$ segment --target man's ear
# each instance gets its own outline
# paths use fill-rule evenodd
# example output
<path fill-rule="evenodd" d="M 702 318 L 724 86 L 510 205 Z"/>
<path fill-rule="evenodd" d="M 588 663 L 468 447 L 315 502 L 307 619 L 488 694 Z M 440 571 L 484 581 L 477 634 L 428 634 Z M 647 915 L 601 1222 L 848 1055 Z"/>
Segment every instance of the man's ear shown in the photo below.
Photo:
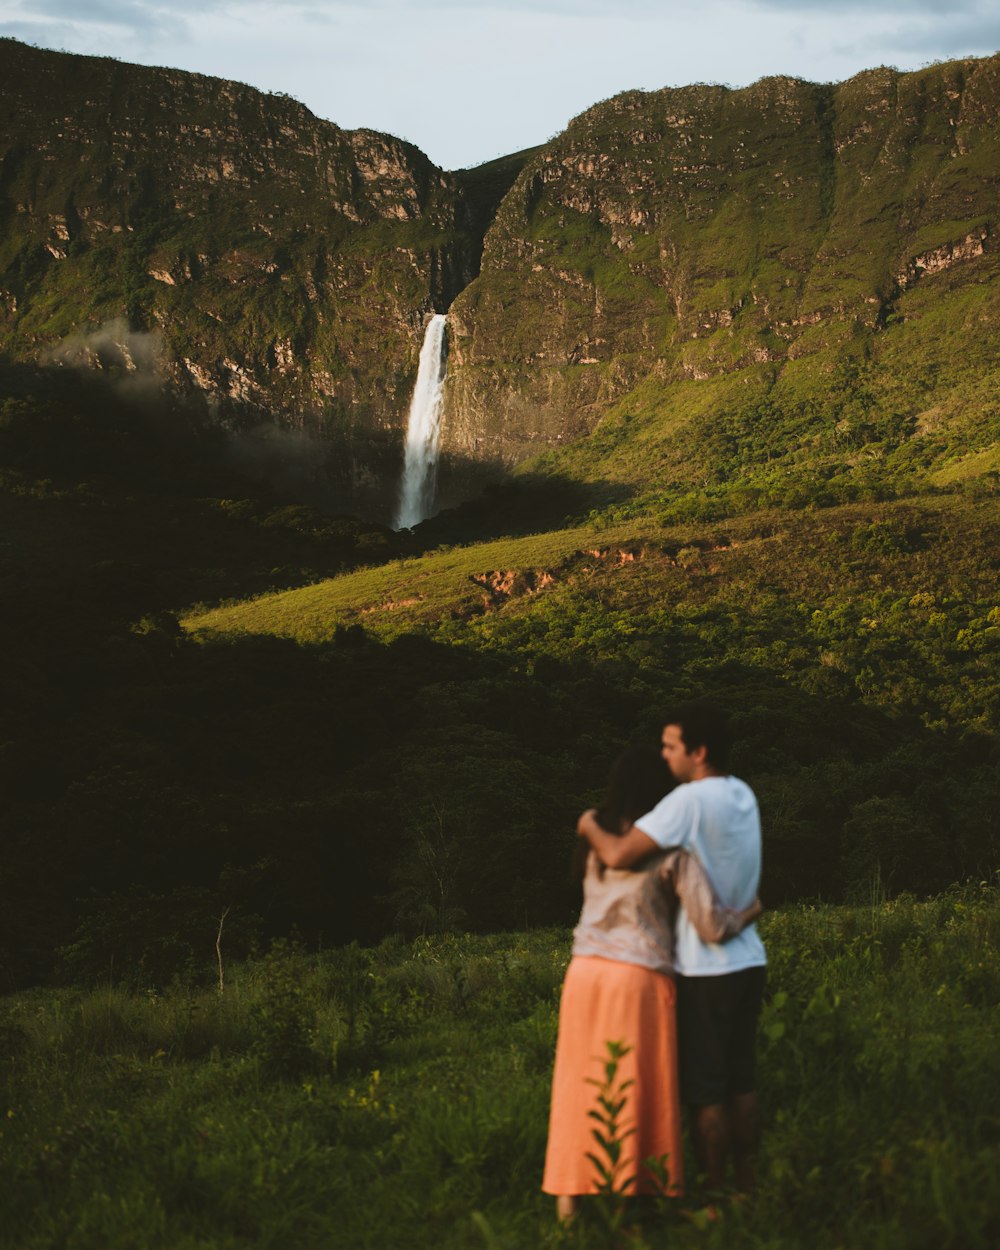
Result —
<path fill-rule="evenodd" d="M 703 744 L 689 751 L 690 758 L 695 761 L 697 766 L 705 765 L 707 761 L 707 746 Z"/>

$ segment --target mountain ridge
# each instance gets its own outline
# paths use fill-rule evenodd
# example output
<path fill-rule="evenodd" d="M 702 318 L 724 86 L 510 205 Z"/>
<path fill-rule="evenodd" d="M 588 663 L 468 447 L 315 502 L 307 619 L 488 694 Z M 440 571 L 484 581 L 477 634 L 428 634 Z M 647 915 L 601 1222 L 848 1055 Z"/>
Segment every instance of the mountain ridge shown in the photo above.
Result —
<path fill-rule="evenodd" d="M 516 467 L 610 482 L 660 507 L 695 490 L 770 492 L 777 474 L 837 478 L 836 498 L 876 476 L 905 491 L 936 480 L 989 477 L 1000 465 L 988 396 L 996 384 L 996 255 L 1000 57 L 953 61 L 908 74 L 881 67 L 834 85 L 773 76 L 742 89 L 707 85 L 621 93 L 582 112 L 549 143 L 465 171 L 442 172 L 411 144 L 368 130 L 344 131 L 290 99 L 204 76 L 46 52 L 3 40 L 1 105 L 8 137 L 0 168 L 0 349 L 16 360 L 55 350 L 61 359 L 134 373 L 145 344 L 128 336 L 154 334 L 158 352 L 146 356 L 155 378 L 237 428 L 273 421 L 316 435 L 317 473 L 334 479 L 353 507 L 385 516 L 398 478 L 406 409 L 426 314 L 449 310 L 450 346 L 439 505 L 454 503 Z M 39 65 L 48 76 L 47 106 L 37 112 Z M 112 326 L 104 356 L 89 337 Z"/>
<path fill-rule="evenodd" d="M 215 78 L 40 50 L 7 39 L 0 42 L 0 211 L 5 237 L 0 245 L 0 351 L 21 362 L 55 351 L 67 337 L 99 334 L 118 343 L 107 362 L 85 343 L 80 363 L 135 371 L 129 334 L 154 333 L 160 350 L 149 364 L 155 380 L 186 400 L 204 403 L 225 422 L 242 427 L 272 418 L 332 443 L 341 462 L 332 469 L 361 498 L 384 493 L 378 477 L 393 475 L 424 315 L 446 305 L 478 268 L 481 223 L 492 197 L 502 196 L 518 156 L 455 176 L 438 169 L 416 146 L 369 129 L 348 131 L 316 117 L 295 100 Z"/>
<path fill-rule="evenodd" d="M 487 235 L 480 276 L 459 296 L 454 310 L 457 368 L 452 376 L 451 445 L 461 450 L 487 434 L 500 439 L 509 462 L 589 433 L 642 385 L 656 392 L 662 412 L 684 422 L 699 405 L 696 385 L 685 388 L 683 403 L 671 403 L 669 387 L 743 375 L 747 385 L 767 394 L 778 371 L 798 373 L 797 389 L 839 418 L 844 398 L 821 376 L 847 360 L 877 367 L 885 339 L 902 355 L 917 356 L 908 322 L 919 325 L 928 284 L 942 307 L 995 278 L 996 185 L 1000 159 L 995 140 L 1000 58 L 937 65 L 914 74 L 871 70 L 841 84 L 817 85 L 786 78 L 765 79 L 749 88 L 697 87 L 626 93 L 582 113 L 523 170 Z M 991 289 L 980 310 L 992 322 L 997 306 Z M 995 356 L 969 363 L 992 374 Z M 661 417 L 662 445 L 671 441 L 667 417 Z M 780 398 L 784 410 L 801 401 L 801 395 Z"/>
<path fill-rule="evenodd" d="M 729 709 L 739 739 L 732 766 L 758 793 L 767 835 L 767 898 L 862 900 L 990 878 L 998 864 L 997 445 L 996 59 L 896 78 L 884 70 L 838 89 L 773 79 L 747 94 L 702 86 L 597 105 L 548 145 L 450 176 L 387 137 L 347 139 L 279 96 L 6 45 L 0 58 L 22 58 L 21 87 L 0 73 L 3 137 L 0 200 L 0 477 L 4 740 L 0 748 L 9 906 L 0 925 L 0 975 L 12 987 L 73 967 L 148 980 L 146 932 L 167 978 L 182 966 L 181 916 L 199 950 L 247 904 L 265 936 L 333 944 L 379 940 L 404 926 L 511 928 L 569 917 L 565 864 L 577 814 L 620 749 L 657 740 L 665 706 L 706 697 Z M 337 479 L 355 509 L 378 513 L 398 481 L 402 425 L 424 318 L 449 304 L 452 342 L 443 477 L 454 499 L 492 472 L 502 483 L 408 532 L 334 515 L 315 478 Z M 268 436 L 296 452 L 269 489 L 247 472 Z M 959 79 L 973 81 L 989 116 L 953 127 Z M 55 92 L 67 65 L 94 82 Z M 43 92 L 29 66 L 52 67 Z"/>

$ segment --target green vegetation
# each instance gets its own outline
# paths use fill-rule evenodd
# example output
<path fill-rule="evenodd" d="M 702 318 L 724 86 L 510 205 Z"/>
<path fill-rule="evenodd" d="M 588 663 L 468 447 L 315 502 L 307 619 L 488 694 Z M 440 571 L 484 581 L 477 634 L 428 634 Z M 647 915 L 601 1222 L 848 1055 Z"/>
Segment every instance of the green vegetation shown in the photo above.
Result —
<path fill-rule="evenodd" d="M 293 930 L 324 944 L 473 925 L 484 930 L 569 922 L 574 905 L 563 867 L 574 821 L 622 745 L 656 736 L 660 710 L 681 695 L 713 695 L 731 708 L 742 736 L 737 768 L 760 793 L 768 835 L 767 888 L 771 900 L 863 896 L 877 873 L 888 891 L 932 891 L 997 866 L 996 510 L 991 499 L 962 493 L 804 510 L 765 509 L 717 522 L 649 516 L 606 522 L 607 507 L 573 525 L 421 553 L 420 541 L 300 505 L 233 473 L 225 436 L 190 413 L 184 434 L 177 417 L 67 370 L 6 372 L 2 423 L 5 615 L 4 752 L 7 905 L 0 941 L 6 983 L 98 975 L 112 963 L 122 984 L 149 978 L 162 985 L 189 966 L 209 917 L 227 910 L 234 955 Z M 437 533 L 485 532 L 515 512 L 523 530 L 582 493 L 525 478 L 436 524 Z M 482 828 L 499 820 L 504 833 L 483 851 Z"/>
<path fill-rule="evenodd" d="M 447 175 L 407 144 L 369 131 L 348 135 L 289 100 L 218 80 L 42 51 L 5 39 L 0 254 L 0 347 L 23 362 L 70 336 L 81 351 L 103 323 L 154 334 L 160 371 L 178 391 L 204 391 L 224 419 L 337 432 L 344 448 L 337 455 L 355 510 L 386 518 L 400 457 L 398 433 L 415 370 L 423 315 L 452 306 L 444 498 L 464 499 L 502 466 L 529 459 L 523 471 L 587 482 L 606 505 L 629 501 L 629 515 L 709 520 L 762 508 L 901 497 L 932 488 L 996 490 L 997 392 L 996 112 L 996 58 L 956 62 L 905 75 L 883 69 L 832 87 L 773 77 L 740 91 L 702 86 L 623 95 L 590 108 L 547 144 Z M 38 93 L 40 74 L 59 88 Z"/>
<path fill-rule="evenodd" d="M 715 519 L 762 507 L 815 505 L 821 507 L 854 500 L 895 498 L 940 487 L 996 492 L 998 414 L 994 399 L 998 366 L 993 337 L 982 331 L 995 320 L 990 283 L 995 279 L 992 265 L 984 265 L 982 286 L 924 290 L 907 297 L 900 320 L 867 342 L 825 348 L 788 362 L 743 366 L 733 357 L 724 372 L 697 382 L 647 378 L 607 408 L 590 436 L 526 462 L 521 472 L 590 481 L 598 491 L 625 485 L 633 493 L 625 514 L 617 505 L 606 516 L 662 514 L 676 519 Z"/>
<path fill-rule="evenodd" d="M 230 937 L 246 949 L 292 931 L 329 943 L 475 925 L 485 931 L 566 922 L 573 911 L 561 868 L 574 817 L 624 743 L 656 734 L 658 711 L 679 695 L 713 695 L 730 706 L 743 736 L 738 765 L 763 798 L 772 899 L 857 898 L 877 873 L 888 891 L 930 892 L 997 866 L 996 335 L 992 192 L 981 154 L 993 145 L 991 60 L 910 75 L 873 74 L 832 89 L 775 78 L 742 92 L 707 87 L 625 96 L 594 107 L 545 147 L 448 176 L 387 135 L 346 135 L 291 102 L 216 81 L 3 43 L 10 148 L 0 188 L 4 334 L 14 356 L 93 318 L 121 317 L 115 329 L 74 339 L 60 369 L 8 363 L 0 376 L 5 647 L 20 662 L 4 674 L 9 913 L 0 942 L 7 983 L 96 973 L 113 959 L 123 981 L 186 968 L 207 914 L 231 908 Z M 520 456 L 524 431 L 537 455 L 492 493 L 401 536 L 333 512 L 366 498 L 377 515 L 397 480 L 400 452 L 384 402 L 402 411 L 421 313 L 464 285 L 455 313 L 446 478 Z M 155 385 L 179 354 L 223 386 L 221 408 L 163 399 Z M 300 403 L 303 359 L 337 402 Z M 39 66 L 61 77 L 64 93 L 36 101 Z M 961 153 L 951 156 L 953 98 L 962 100 Z M 504 837 L 483 854 L 481 828 L 502 820 Z M 280 408 L 283 426 L 240 427 Z M 102 381 L 65 367 L 97 359 Z M 65 100 L 92 101 L 67 123 Z"/>
<path fill-rule="evenodd" d="M 206 925 L 199 941 L 201 974 L 159 992 L 104 983 L 89 990 L 30 991 L 0 999 L 0 1170 L 4 1194 L 0 1246 L 29 1250 L 59 1245 L 143 1249 L 286 1245 L 327 1250 L 389 1247 L 610 1247 L 608 1222 L 595 1202 L 568 1236 L 556 1230 L 551 1201 L 539 1193 L 559 988 L 570 945 L 565 930 L 485 937 L 432 937 L 312 953 L 280 943 L 266 957 L 225 967 L 224 993 L 216 988 L 215 925 Z M 761 921 L 772 963 L 762 1024 L 760 1076 L 765 1125 L 756 1199 L 708 1227 L 696 1219 L 699 1189 L 689 1159 L 689 1199 L 624 1213 L 636 1246 L 756 1247 L 873 1250 L 988 1249 L 997 1238 L 1000 1062 L 995 1040 L 1000 1004 L 1000 901 L 994 888 L 969 886 L 921 903 L 907 897 L 849 907 L 784 908 Z"/>
<path fill-rule="evenodd" d="M 761 797 L 772 982 L 763 1025 L 767 1126 L 759 1199 L 708 1228 L 674 1208 L 639 1211 L 635 1244 L 973 1250 L 997 1240 L 996 888 L 1000 857 L 997 539 L 996 60 L 861 76 L 835 89 L 773 78 L 741 92 L 709 87 L 623 96 L 594 107 L 546 147 L 445 176 L 406 144 L 365 131 L 348 137 L 292 101 L 209 79 L 0 44 L 6 148 L 0 178 L 0 567 L 2 874 L 0 1042 L 0 1247 L 53 1247 L 605 1246 L 623 1216 L 612 1200 L 563 1238 L 537 1191 L 558 988 L 577 900 L 566 871 L 575 820 L 624 744 L 655 739 L 663 709 L 680 697 L 710 696 L 729 708 L 740 740 L 734 766 Z M 455 497 L 498 464 L 533 456 L 480 497 L 402 535 L 344 514 L 352 505 L 379 516 L 398 479 L 400 419 L 423 313 L 462 291 L 452 319 L 449 438 L 442 475 Z M 39 66 L 65 88 L 39 95 Z M 36 354 L 70 334 L 47 367 Z"/>
<path fill-rule="evenodd" d="M 690 492 L 708 519 L 768 506 L 899 496 L 961 479 L 995 491 L 996 387 L 997 259 L 989 241 L 997 226 L 987 167 L 996 167 L 996 134 L 988 119 L 996 87 L 995 57 L 901 75 L 886 70 L 827 87 L 776 77 L 739 91 L 699 86 L 623 95 L 592 107 L 534 156 L 501 206 L 487 239 L 480 277 L 456 299 L 454 321 L 460 360 L 450 377 L 451 410 L 468 446 L 468 426 L 484 443 L 501 436 L 507 459 L 526 459 L 525 472 L 544 471 L 636 494 L 632 515 Z M 968 455 L 970 438 L 984 454 L 953 475 L 951 462 Z M 540 436 L 550 449 L 537 459 Z"/>
<path fill-rule="evenodd" d="M 478 273 L 482 239 L 497 206 L 529 152 L 455 175 L 443 174 L 412 146 L 373 131 L 344 132 L 291 99 L 200 76 L 46 51 L 3 38 L 0 42 L 0 224 L 0 350 L 13 361 L 34 365 L 44 353 L 71 351 L 84 360 L 111 325 L 118 336 L 153 335 L 145 371 L 183 400 L 199 394 L 229 424 L 244 426 L 278 421 L 294 428 L 347 430 L 347 448 L 336 458 L 364 463 L 369 479 L 394 480 L 401 453 L 380 445 L 380 432 L 398 429 L 415 373 L 423 315 L 448 303 Z M 351 504 L 375 516 L 388 515 L 391 504 L 382 491 L 358 489 Z"/>
<path fill-rule="evenodd" d="M 457 549 L 345 575 L 332 581 L 187 618 L 210 650 L 226 636 L 283 635 L 320 650 L 335 648 L 359 626 L 397 647 L 427 641 L 504 669 L 506 694 L 491 679 L 430 704 L 445 726 L 423 722 L 422 743 L 457 734 L 472 754 L 486 726 L 514 730 L 506 751 L 519 754 L 532 719 L 565 724 L 560 745 L 588 755 L 593 737 L 603 738 L 603 761 L 641 728 L 655 734 L 657 710 L 681 695 L 713 695 L 733 707 L 743 738 L 737 771 L 751 779 L 762 798 L 769 835 L 768 882 L 779 898 L 865 892 L 877 871 L 888 888 L 930 889 L 996 863 L 998 831 L 989 771 L 1000 717 L 993 656 L 999 622 L 994 580 L 995 510 L 992 503 L 943 499 L 832 509 L 810 514 L 769 513 L 711 528 L 585 528 Z M 560 783 L 544 756 L 531 765 L 550 795 Z M 523 714 L 513 724 L 501 710 L 512 696 L 523 703 Z M 562 809 L 567 824 L 576 808 L 571 790 Z"/>

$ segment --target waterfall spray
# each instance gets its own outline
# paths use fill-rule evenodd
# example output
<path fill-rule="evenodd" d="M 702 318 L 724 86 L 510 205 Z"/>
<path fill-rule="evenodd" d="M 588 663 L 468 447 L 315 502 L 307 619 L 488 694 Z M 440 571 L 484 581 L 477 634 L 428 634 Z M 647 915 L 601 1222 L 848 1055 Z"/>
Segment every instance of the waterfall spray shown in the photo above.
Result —
<path fill-rule="evenodd" d="M 446 316 L 436 313 L 428 323 L 419 359 L 417 379 L 409 410 L 404 466 L 396 528 L 410 528 L 428 517 L 433 506 L 436 486 L 441 416 L 443 404 L 443 387 L 446 371 Z"/>

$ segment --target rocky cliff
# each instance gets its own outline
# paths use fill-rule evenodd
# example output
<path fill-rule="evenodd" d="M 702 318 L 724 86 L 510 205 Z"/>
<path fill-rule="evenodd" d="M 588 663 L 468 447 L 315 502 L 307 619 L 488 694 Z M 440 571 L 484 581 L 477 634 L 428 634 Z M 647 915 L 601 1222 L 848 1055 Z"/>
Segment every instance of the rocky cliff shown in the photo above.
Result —
<path fill-rule="evenodd" d="M 1000 175 L 1000 57 L 939 65 L 911 75 L 880 68 L 833 86 L 772 77 L 740 91 L 707 85 L 622 95 L 586 111 L 527 164 L 487 234 L 481 274 L 454 303 L 447 440 L 455 453 L 516 462 L 533 451 L 568 443 L 602 423 L 601 473 L 614 473 L 614 428 L 659 411 L 655 457 L 644 460 L 641 473 L 678 481 L 684 468 L 663 458 L 667 444 L 691 457 L 691 423 L 702 445 L 749 394 L 778 421 L 771 441 L 787 451 L 789 421 L 806 437 L 857 419 L 844 407 L 866 389 L 844 374 L 865 374 L 868 413 L 912 417 L 956 397 L 941 384 L 991 372 L 997 361 L 984 342 L 996 333 L 1000 303 L 995 246 Z M 921 393 L 903 394 L 900 375 L 917 371 L 927 383 Z"/>
<path fill-rule="evenodd" d="M 459 498 L 475 478 L 525 461 L 567 476 L 668 492 L 806 464 L 825 473 L 903 454 L 939 476 L 997 469 L 991 399 L 997 378 L 1000 57 L 938 65 L 910 75 L 879 68 L 836 86 L 775 77 L 738 91 L 712 85 L 625 94 L 590 108 L 548 145 L 473 170 L 447 174 L 399 139 L 322 122 L 292 99 L 197 75 L 53 53 L 0 39 L 0 351 L 15 359 L 56 359 L 143 375 L 210 404 L 220 420 L 241 427 L 267 418 L 316 433 L 337 449 L 335 469 L 361 502 L 378 511 L 398 479 L 403 425 L 427 313 L 450 310 L 450 358 L 444 431 L 443 501 Z"/>
<path fill-rule="evenodd" d="M 44 51 L 0 39 L 0 349 L 13 359 L 52 358 L 152 374 L 179 393 L 204 398 L 222 420 L 244 427 L 267 415 L 338 439 L 356 485 L 393 471 L 426 314 L 444 309 L 477 272 L 483 231 L 518 168 L 517 161 L 472 175 L 445 174 L 412 145 L 370 130 L 346 131 L 316 118 L 291 98 L 204 76 Z"/>

